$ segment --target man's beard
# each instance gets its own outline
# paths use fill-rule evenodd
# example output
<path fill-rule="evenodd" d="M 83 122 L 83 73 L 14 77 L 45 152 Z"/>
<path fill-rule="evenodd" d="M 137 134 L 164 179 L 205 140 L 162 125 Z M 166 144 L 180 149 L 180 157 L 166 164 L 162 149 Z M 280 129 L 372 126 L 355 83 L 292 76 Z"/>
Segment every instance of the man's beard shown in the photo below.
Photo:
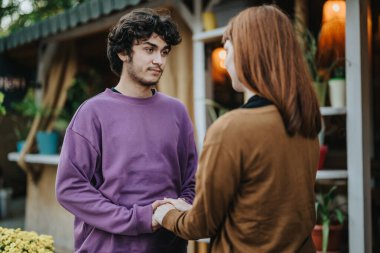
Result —
<path fill-rule="evenodd" d="M 160 74 L 159 79 L 158 77 L 157 81 L 147 81 L 137 75 L 134 70 L 132 64 L 129 64 L 127 68 L 128 75 L 129 75 L 131 79 L 135 81 L 145 87 L 149 87 L 157 85 L 161 76 Z M 161 73 L 162 75 L 162 72 Z"/>

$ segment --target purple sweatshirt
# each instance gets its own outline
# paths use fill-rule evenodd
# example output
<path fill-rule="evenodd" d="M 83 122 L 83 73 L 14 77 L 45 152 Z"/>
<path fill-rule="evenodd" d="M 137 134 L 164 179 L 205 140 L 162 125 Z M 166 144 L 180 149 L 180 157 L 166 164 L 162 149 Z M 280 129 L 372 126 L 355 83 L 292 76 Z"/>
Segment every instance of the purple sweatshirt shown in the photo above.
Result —
<path fill-rule="evenodd" d="M 150 98 L 133 98 L 107 90 L 87 101 L 78 109 L 66 131 L 58 168 L 56 186 L 57 198 L 61 205 L 75 216 L 75 252 L 112 253 L 144 253 L 169 252 L 177 253 L 186 252 L 187 242 L 162 228 L 152 233 L 152 202 L 165 197 L 176 198 L 184 198 L 191 203 L 194 197 L 195 176 L 197 157 L 192 125 L 184 105 L 177 100 L 158 92 Z"/>

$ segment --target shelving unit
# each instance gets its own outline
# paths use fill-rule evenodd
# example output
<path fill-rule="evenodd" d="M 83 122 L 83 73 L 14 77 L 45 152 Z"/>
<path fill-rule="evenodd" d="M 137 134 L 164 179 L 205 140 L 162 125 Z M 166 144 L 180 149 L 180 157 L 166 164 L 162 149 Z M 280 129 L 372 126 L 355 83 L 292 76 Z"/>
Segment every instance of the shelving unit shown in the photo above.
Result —
<path fill-rule="evenodd" d="M 317 171 L 317 180 L 326 180 L 330 179 L 332 180 L 341 179 L 346 179 L 348 178 L 348 174 L 347 170 L 339 170 L 324 169 Z M 344 107 L 320 107 L 320 109 L 322 116 L 332 116 L 345 115 L 346 113 L 346 108 Z"/>
<path fill-rule="evenodd" d="M 324 169 L 317 171 L 317 180 L 325 180 L 332 179 L 330 180 L 341 179 L 346 179 L 348 178 L 348 174 L 347 170 L 339 170 Z M 324 116 L 332 116 L 345 115 L 346 113 L 346 108 L 344 107 L 320 107 L 321 115 Z"/>

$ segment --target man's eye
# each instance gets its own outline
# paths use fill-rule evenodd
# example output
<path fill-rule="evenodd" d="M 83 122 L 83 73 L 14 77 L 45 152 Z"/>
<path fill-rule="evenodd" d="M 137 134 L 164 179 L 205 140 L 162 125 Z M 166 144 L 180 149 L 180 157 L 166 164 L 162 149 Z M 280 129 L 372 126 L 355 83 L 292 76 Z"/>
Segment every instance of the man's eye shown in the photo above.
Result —
<path fill-rule="evenodd" d="M 164 50 L 166 51 L 162 51 L 161 55 L 162 53 L 162 56 L 166 57 L 164 56 L 166 56 L 170 53 L 169 52 L 168 50 Z"/>
<path fill-rule="evenodd" d="M 153 52 L 153 48 L 145 48 L 145 51 L 149 53 L 152 53 Z"/>

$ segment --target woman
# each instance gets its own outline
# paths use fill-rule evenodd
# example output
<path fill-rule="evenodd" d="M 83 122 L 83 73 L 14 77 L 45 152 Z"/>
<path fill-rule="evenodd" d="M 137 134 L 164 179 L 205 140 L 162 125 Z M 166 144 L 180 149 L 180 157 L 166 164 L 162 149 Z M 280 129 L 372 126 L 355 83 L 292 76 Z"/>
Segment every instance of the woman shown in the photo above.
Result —
<path fill-rule="evenodd" d="M 167 229 L 186 239 L 194 239 L 211 237 L 211 252 L 239 252 L 243 253 L 256 252 L 315 252 L 310 236 L 315 222 L 314 195 L 314 186 L 319 155 L 319 146 L 317 135 L 321 127 L 319 107 L 304 60 L 291 23 L 287 16 L 274 6 L 268 5 L 245 9 L 230 22 L 223 36 L 224 46 L 227 52 L 226 67 L 231 77 L 233 88 L 239 92 L 249 91 L 254 94 L 244 106 L 221 117 L 208 130 L 200 159 L 196 180 L 196 195 L 192 208 L 187 211 L 179 211 L 189 209 L 183 200 L 168 200 L 171 204 L 162 205 L 156 209 L 155 219 Z M 175 205 L 179 210 L 173 210 Z"/>

